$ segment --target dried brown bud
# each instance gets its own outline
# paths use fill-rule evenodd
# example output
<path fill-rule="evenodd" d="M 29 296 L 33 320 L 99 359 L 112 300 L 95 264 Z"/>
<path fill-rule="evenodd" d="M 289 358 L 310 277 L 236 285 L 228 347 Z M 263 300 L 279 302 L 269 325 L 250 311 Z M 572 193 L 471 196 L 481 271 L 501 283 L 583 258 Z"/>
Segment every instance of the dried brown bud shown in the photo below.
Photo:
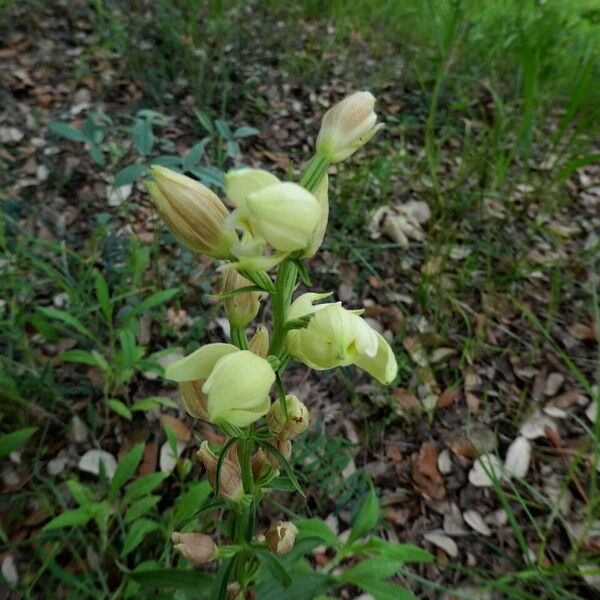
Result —
<path fill-rule="evenodd" d="M 270 434 L 275 438 L 281 440 L 288 440 L 296 436 L 305 431 L 309 423 L 308 411 L 304 404 L 300 402 L 296 396 L 292 394 L 286 396 L 286 402 L 287 420 L 279 399 L 273 403 L 266 417 Z"/>
<path fill-rule="evenodd" d="M 296 526 L 290 522 L 276 521 L 265 533 L 266 542 L 268 549 L 280 556 L 285 554 L 293 548 L 298 530 Z"/>
<path fill-rule="evenodd" d="M 239 327 L 246 327 L 256 316 L 260 308 L 260 304 L 261 292 L 247 292 L 224 298 L 223 301 L 226 314 L 232 326 Z M 252 285 L 252 282 L 242 276 L 234 269 L 229 269 L 224 276 L 222 286 L 222 292 L 229 292 L 234 290 Z"/>
<path fill-rule="evenodd" d="M 249 343 L 249 349 L 255 354 L 263 358 L 266 358 L 268 354 L 269 344 L 269 335 L 268 331 L 265 326 L 260 326 L 254 334 Z"/>
<path fill-rule="evenodd" d="M 290 458 L 291 455 L 292 445 L 290 440 L 285 440 L 271 439 L 270 442 L 280 453 L 286 460 Z M 275 468 L 280 468 L 280 463 L 268 450 L 264 450 L 265 458 L 269 465 Z"/>
<path fill-rule="evenodd" d="M 201 565 L 216 559 L 217 547 L 211 537 L 205 534 L 199 533 L 187 533 L 173 532 L 171 536 L 175 549 L 179 551 L 188 561 L 195 565 Z"/>
<path fill-rule="evenodd" d="M 225 499 L 235 502 L 241 501 L 244 496 L 241 474 L 241 469 L 235 453 L 230 451 L 222 462 L 220 475 L 219 488 L 219 495 Z M 203 463 L 207 472 L 208 480 L 214 491 L 216 484 L 216 473 L 218 460 L 218 456 L 210 450 L 208 442 L 204 441 L 201 445 L 200 449 L 197 454 Z"/>

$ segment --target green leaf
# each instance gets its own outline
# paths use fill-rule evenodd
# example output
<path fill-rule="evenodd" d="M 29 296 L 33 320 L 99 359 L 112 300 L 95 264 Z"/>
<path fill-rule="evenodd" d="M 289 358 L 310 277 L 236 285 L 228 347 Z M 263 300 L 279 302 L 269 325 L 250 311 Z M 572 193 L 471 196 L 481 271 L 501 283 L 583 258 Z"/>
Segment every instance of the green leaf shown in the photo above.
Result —
<path fill-rule="evenodd" d="M 119 171 L 116 176 L 114 180 L 113 187 L 115 188 L 123 186 L 134 182 L 137 178 L 145 173 L 147 169 L 146 165 L 142 164 L 132 164 Z"/>
<path fill-rule="evenodd" d="M 96 290 L 96 297 L 105 317 L 109 323 L 112 321 L 112 305 L 110 301 L 110 297 L 108 287 L 106 280 L 101 272 L 95 269 L 94 274 Z"/>
<path fill-rule="evenodd" d="M 59 320 L 69 325 L 83 335 L 93 340 L 95 339 L 93 335 L 89 331 L 77 318 L 66 312 L 61 310 L 50 307 L 39 307 L 36 309 L 47 317 Z"/>
<path fill-rule="evenodd" d="M 84 524 L 88 522 L 93 516 L 87 508 L 79 508 L 67 510 L 62 513 L 53 519 L 43 527 L 43 531 L 47 531 Z"/>
<path fill-rule="evenodd" d="M 143 313 L 150 308 L 160 304 L 164 304 L 176 295 L 180 290 L 180 288 L 171 288 L 166 290 L 162 290 L 153 294 L 142 301 L 125 315 L 123 318 L 123 323 L 129 322 L 133 318 Z"/>
<path fill-rule="evenodd" d="M 229 581 L 231 573 L 235 564 L 235 560 L 230 559 L 222 562 L 218 569 L 212 584 L 209 600 L 225 600 L 227 597 L 227 585 Z"/>
<path fill-rule="evenodd" d="M 149 120 L 144 118 L 140 118 L 135 121 L 132 131 L 132 136 L 133 142 L 139 153 L 143 156 L 148 155 L 152 149 L 154 141 L 154 137 L 152 129 L 152 122 Z"/>
<path fill-rule="evenodd" d="M 257 135 L 261 132 L 259 130 L 253 127 L 247 126 L 242 126 L 235 130 L 233 137 L 236 138 L 241 138 L 253 136 Z"/>
<path fill-rule="evenodd" d="M 302 569 L 296 567 L 291 572 L 292 582 L 290 586 L 286 589 L 283 595 L 281 585 L 271 579 L 264 581 L 257 590 L 257 597 L 261 600 L 313 600 L 320 594 L 325 592 L 335 585 L 335 580 L 328 576 L 314 571 L 310 568 Z"/>
<path fill-rule="evenodd" d="M 354 523 L 349 537 L 346 543 L 349 544 L 362 537 L 374 529 L 377 524 L 379 517 L 379 507 L 377 497 L 374 489 L 371 485 L 369 491 Z"/>
<path fill-rule="evenodd" d="M 148 519 L 138 519 L 133 523 L 126 536 L 121 553 L 121 557 L 124 557 L 131 553 L 143 540 L 146 535 L 160 528 L 160 524 L 158 522 Z"/>
<path fill-rule="evenodd" d="M 175 505 L 173 517 L 173 526 L 178 527 L 180 523 L 189 519 L 198 511 L 209 497 L 212 490 L 208 481 L 203 481 L 198 483 L 192 484 L 187 492 L 179 497 Z"/>
<path fill-rule="evenodd" d="M 177 402 L 170 398 L 165 396 L 152 396 L 140 400 L 135 402 L 131 407 L 131 411 L 144 411 L 153 410 L 162 406 L 170 408 L 178 408 Z"/>
<path fill-rule="evenodd" d="M 120 361 L 124 368 L 132 368 L 135 362 L 136 356 L 136 349 L 137 347 L 134 333 L 130 329 L 124 328 L 119 328 L 117 332 L 120 345 L 120 350 L 119 354 L 121 361 Z"/>
<path fill-rule="evenodd" d="M 112 410 L 124 418 L 130 421 L 132 420 L 132 414 L 128 407 L 118 399 L 110 399 L 106 402 Z"/>
<path fill-rule="evenodd" d="M 71 362 L 85 364 L 85 365 L 98 367 L 103 370 L 107 370 L 108 365 L 101 355 L 96 352 L 90 352 L 78 349 L 74 349 L 63 352 L 57 358 L 66 362 Z"/>
<path fill-rule="evenodd" d="M 207 573 L 196 570 L 188 569 L 166 569 L 162 568 L 154 569 L 142 568 L 129 573 L 128 577 L 143 587 L 156 588 L 172 588 L 189 591 L 194 594 L 205 594 L 209 593 L 212 586 L 213 577 Z"/>
<path fill-rule="evenodd" d="M 1 436 L 0 439 L 0 458 L 3 458 L 19 448 L 37 431 L 38 427 L 31 427 L 18 430 Z"/>
<path fill-rule="evenodd" d="M 71 141 L 82 142 L 94 141 L 88 138 L 82 130 L 62 122 L 55 121 L 49 124 L 49 130 L 55 134 Z"/>
<path fill-rule="evenodd" d="M 66 484 L 70 492 L 73 497 L 81 507 L 87 508 L 92 515 L 92 511 L 91 507 L 95 504 L 92 490 L 88 487 L 77 480 L 72 478 L 67 481 Z"/>
<path fill-rule="evenodd" d="M 192 147 L 183 160 L 183 165 L 182 167 L 185 172 L 196 166 L 204 153 L 207 145 L 211 139 L 210 137 L 206 137 Z"/>
<path fill-rule="evenodd" d="M 220 170 L 213 167 L 194 167 L 188 170 L 201 180 L 206 186 L 213 186 L 221 189 L 225 189 L 223 174 Z"/>
<path fill-rule="evenodd" d="M 177 167 L 181 167 L 182 161 L 181 157 L 173 155 L 162 155 L 151 159 L 150 158 L 149 165 L 157 165 L 166 167 L 170 168 Z"/>
<path fill-rule="evenodd" d="M 338 538 L 324 522 L 320 519 L 300 519 L 293 522 L 299 528 L 299 538 L 315 537 L 323 541 L 327 546 L 337 548 L 341 546 L 341 542 Z"/>
<path fill-rule="evenodd" d="M 130 484 L 125 492 L 123 499 L 123 505 L 127 506 L 134 500 L 151 492 L 163 482 L 168 476 L 168 474 L 160 472 L 150 473 L 141 476 Z"/>
<path fill-rule="evenodd" d="M 234 158 L 238 157 L 241 153 L 241 150 L 239 146 L 236 142 L 232 140 L 228 140 L 226 144 L 227 155 L 230 157 Z"/>
<path fill-rule="evenodd" d="M 89 149 L 89 153 L 94 162 L 103 167 L 105 163 L 105 157 L 102 151 L 98 146 L 92 145 Z"/>
<path fill-rule="evenodd" d="M 417 600 L 419 599 L 403 586 L 385 581 L 377 580 L 364 580 L 360 585 L 356 584 L 366 592 L 371 595 L 377 600 Z"/>
<path fill-rule="evenodd" d="M 132 478 L 136 471 L 142 458 L 145 446 L 143 442 L 137 445 L 120 460 L 112 480 L 111 488 L 109 494 L 109 500 L 113 499 L 118 491 Z"/>
<path fill-rule="evenodd" d="M 132 503 L 124 517 L 124 522 L 129 523 L 136 520 L 145 514 L 155 506 L 160 500 L 160 496 L 152 495 L 141 498 Z"/>
<path fill-rule="evenodd" d="M 306 497 L 296 477 L 292 468 L 287 460 L 273 445 L 268 442 L 264 441 L 258 442 L 269 451 L 281 465 L 284 469 L 287 475 L 297 492 L 303 497 Z"/>
<path fill-rule="evenodd" d="M 393 575 L 403 567 L 403 562 L 397 560 L 380 557 L 372 557 L 362 561 L 351 567 L 338 576 L 339 581 L 344 583 L 350 582 L 361 587 L 363 582 L 377 579 L 384 580 Z"/>
<path fill-rule="evenodd" d="M 232 133 L 228 122 L 222 119 L 218 119 L 214 121 L 215 127 L 220 136 L 226 139 L 230 138 L 232 135 Z"/>
<path fill-rule="evenodd" d="M 283 588 L 287 588 L 291 582 L 291 576 L 286 568 L 277 557 L 277 556 L 268 550 L 261 548 L 257 548 L 256 551 L 261 563 L 269 573 L 273 579 L 279 583 Z"/>
<path fill-rule="evenodd" d="M 205 130 L 209 133 L 213 133 L 214 129 L 211 121 L 209 117 L 204 113 L 197 109 L 194 112 L 194 113 L 199 122 Z"/>
<path fill-rule="evenodd" d="M 432 562 L 434 559 L 433 555 L 427 551 L 415 545 L 409 544 L 399 544 L 388 541 L 378 537 L 373 537 L 365 543 L 356 543 L 349 547 L 348 551 L 355 553 L 364 552 L 376 552 L 380 555 L 386 558 L 407 562 Z"/>

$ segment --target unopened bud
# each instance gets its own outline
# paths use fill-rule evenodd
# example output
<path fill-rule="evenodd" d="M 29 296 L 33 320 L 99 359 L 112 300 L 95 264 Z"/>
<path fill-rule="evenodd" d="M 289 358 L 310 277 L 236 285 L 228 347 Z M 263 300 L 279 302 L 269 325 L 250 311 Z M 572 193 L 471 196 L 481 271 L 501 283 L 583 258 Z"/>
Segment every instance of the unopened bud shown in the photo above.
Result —
<path fill-rule="evenodd" d="M 326 156 L 330 162 L 337 163 L 347 158 L 370 140 L 384 124 L 377 124 L 377 116 L 374 111 L 375 97 L 369 92 L 364 91 L 355 93 L 347 97 L 327 111 L 323 118 L 321 127 L 316 144 L 317 150 Z"/>
<path fill-rule="evenodd" d="M 255 354 L 263 358 L 267 357 L 269 346 L 269 334 L 267 328 L 263 326 L 260 326 L 249 341 L 249 349 Z"/>
<path fill-rule="evenodd" d="M 267 546 L 271 551 L 280 556 L 286 554 L 293 548 L 298 530 L 298 528 L 291 522 L 276 521 L 265 533 L 265 537 Z"/>
<path fill-rule="evenodd" d="M 202 380 L 195 380 L 193 381 L 184 381 L 179 383 L 179 391 L 182 404 L 187 413 L 196 418 L 207 420 L 208 418 L 207 404 L 208 398 L 202 391 L 202 387 L 206 381 Z"/>
<path fill-rule="evenodd" d="M 309 422 L 309 417 L 307 408 L 294 394 L 286 395 L 286 404 L 287 420 L 279 399 L 272 404 L 266 417 L 270 434 L 275 438 L 281 440 L 288 440 L 298 435 L 307 429 Z"/>
<path fill-rule="evenodd" d="M 188 533 L 172 532 L 171 538 L 175 546 L 173 547 L 177 550 L 191 563 L 198 566 L 216 559 L 217 547 L 211 537 L 205 534 L 192 532 Z"/>
<path fill-rule="evenodd" d="M 196 180 L 161 166 L 154 165 L 149 169 L 154 181 L 146 182 L 146 187 L 159 214 L 173 235 L 182 243 L 193 251 L 217 258 L 226 259 L 231 258 L 231 247 L 238 242 L 238 237 L 232 230 L 225 228 L 224 221 L 229 213 L 222 201 L 209 189 Z"/>
<path fill-rule="evenodd" d="M 223 298 L 226 315 L 233 327 L 246 327 L 256 316 L 260 308 L 261 292 L 247 292 Z M 242 276 L 235 269 L 229 269 L 226 273 L 223 279 L 222 292 L 229 292 L 234 290 L 252 285 L 252 282 Z"/>
<path fill-rule="evenodd" d="M 222 459 L 219 481 L 219 488 L 218 492 L 221 497 L 236 503 L 241 501 L 244 497 L 244 493 L 241 475 L 241 469 L 234 453 L 230 452 Z M 206 440 L 201 445 L 200 449 L 197 454 L 205 467 L 210 485 L 216 492 L 216 481 L 218 457 L 215 453 L 211 451 Z"/>

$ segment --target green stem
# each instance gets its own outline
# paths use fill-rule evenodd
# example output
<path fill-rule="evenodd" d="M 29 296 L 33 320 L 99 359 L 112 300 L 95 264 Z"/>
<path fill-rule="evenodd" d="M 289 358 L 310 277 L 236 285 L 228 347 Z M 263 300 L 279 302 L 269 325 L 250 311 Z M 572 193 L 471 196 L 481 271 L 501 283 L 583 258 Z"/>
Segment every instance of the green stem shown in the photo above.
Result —
<path fill-rule="evenodd" d="M 279 267 L 275 284 L 275 291 L 272 295 L 273 331 L 269 354 L 279 357 L 286 350 L 286 337 L 287 331 L 285 326 L 287 313 L 290 305 L 293 292 L 296 286 L 296 282 L 298 270 L 297 265 L 291 260 L 285 260 Z"/>
<path fill-rule="evenodd" d="M 317 152 L 311 159 L 301 174 L 300 183 L 304 188 L 311 192 L 315 190 L 321 180 L 326 173 L 330 163 L 329 159 L 324 154 Z"/>
<path fill-rule="evenodd" d="M 231 326 L 231 332 L 230 337 L 233 344 L 242 350 L 249 350 L 248 341 L 243 327 L 235 326 Z"/>

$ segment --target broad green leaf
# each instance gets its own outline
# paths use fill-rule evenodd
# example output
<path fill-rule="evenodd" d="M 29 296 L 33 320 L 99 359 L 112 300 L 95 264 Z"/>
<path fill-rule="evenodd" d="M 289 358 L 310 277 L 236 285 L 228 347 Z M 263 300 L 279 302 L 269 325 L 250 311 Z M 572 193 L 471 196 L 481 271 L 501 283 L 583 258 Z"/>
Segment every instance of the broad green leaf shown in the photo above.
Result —
<path fill-rule="evenodd" d="M 210 592 L 209 600 L 224 600 L 227 596 L 227 586 L 235 563 L 236 562 L 232 559 L 222 561 L 215 575 Z"/>
<path fill-rule="evenodd" d="M 149 165 L 157 165 L 166 167 L 170 168 L 177 167 L 181 167 L 182 161 L 181 157 L 173 155 L 163 155 L 150 159 Z"/>
<path fill-rule="evenodd" d="M 131 479 L 135 473 L 138 467 L 143 455 L 145 445 L 141 443 L 134 447 L 131 451 L 122 458 L 118 464 L 112 480 L 111 488 L 109 494 L 109 499 L 112 499 L 125 483 Z"/>
<path fill-rule="evenodd" d="M 92 145 L 89 149 L 89 153 L 92 159 L 99 165 L 104 167 L 105 161 L 105 157 L 102 151 L 98 146 Z"/>
<path fill-rule="evenodd" d="M 433 555 L 427 551 L 415 545 L 409 544 L 398 544 L 376 537 L 374 537 L 364 543 L 357 542 L 347 549 L 352 552 L 375 552 L 384 557 L 405 562 L 432 562 L 434 559 Z"/>
<path fill-rule="evenodd" d="M 152 149 L 154 141 L 154 137 L 152 129 L 152 125 L 151 121 L 145 118 L 140 118 L 135 121 L 132 131 L 132 136 L 133 142 L 139 153 L 143 156 L 148 155 Z"/>
<path fill-rule="evenodd" d="M 203 112 L 198 109 L 195 109 L 194 113 L 199 122 L 202 126 L 209 133 L 213 133 L 214 129 L 211 121 L 209 117 Z"/>
<path fill-rule="evenodd" d="M 328 546 L 336 548 L 341 546 L 341 543 L 339 539 L 323 521 L 319 519 L 302 519 L 300 520 L 295 520 L 294 523 L 299 529 L 299 538 L 314 537 L 318 538 L 324 542 Z"/>
<path fill-rule="evenodd" d="M 129 523 L 136 520 L 141 517 L 154 507 L 161 500 L 160 496 L 151 495 L 139 499 L 131 504 L 131 505 L 124 517 L 124 522 Z"/>
<path fill-rule="evenodd" d="M 257 597 L 261 600 L 313 600 L 320 594 L 324 593 L 336 585 L 335 580 L 328 576 L 315 571 L 310 568 L 302 569 L 295 567 L 290 573 L 292 580 L 291 584 L 284 592 L 279 584 L 271 579 L 266 580 L 261 584 L 257 590 Z"/>
<path fill-rule="evenodd" d="M 151 569 L 144 567 L 129 573 L 128 577 L 143 587 L 150 588 L 173 588 L 188 591 L 197 595 L 205 595 L 210 592 L 212 586 L 213 578 L 210 574 L 201 571 L 190 569 L 177 569 L 153 568 Z"/>
<path fill-rule="evenodd" d="M 259 130 L 253 127 L 246 126 L 242 126 L 235 130 L 233 137 L 236 138 L 241 138 L 258 135 L 260 132 Z"/>
<path fill-rule="evenodd" d="M 371 485 L 368 493 L 354 523 L 349 537 L 346 543 L 349 544 L 362 537 L 374 529 L 377 524 L 379 517 L 379 507 L 377 497 L 374 489 Z"/>
<path fill-rule="evenodd" d="M 17 450 L 37 431 L 38 427 L 31 427 L 18 430 L 1 436 L 0 439 L 0 458 L 3 458 L 7 456 L 12 452 Z"/>
<path fill-rule="evenodd" d="M 145 398 L 135 402 L 130 409 L 133 411 L 144 411 L 153 410 L 162 406 L 170 408 L 178 408 L 177 402 L 170 398 L 165 396 L 150 396 L 152 397 Z"/>
<path fill-rule="evenodd" d="M 137 178 L 145 173 L 147 169 L 147 166 L 143 164 L 133 164 L 126 167 L 117 173 L 113 184 L 114 188 L 120 187 L 134 182 Z"/>
<path fill-rule="evenodd" d="M 110 408 L 115 412 L 124 418 L 128 420 L 132 420 L 132 414 L 128 407 L 118 399 L 108 399 L 107 402 Z"/>
<path fill-rule="evenodd" d="M 376 579 L 370 579 L 366 578 L 360 583 L 354 583 L 359 587 L 372 596 L 377 600 L 417 600 L 419 599 L 403 586 L 389 582 Z"/>
<path fill-rule="evenodd" d="M 109 324 L 112 320 L 112 305 L 110 301 L 110 297 L 108 287 L 106 280 L 101 272 L 97 270 L 94 270 L 95 283 L 96 289 L 96 297 L 103 313 Z"/>
<path fill-rule="evenodd" d="M 238 157 L 241 153 L 240 147 L 239 146 L 236 142 L 232 140 L 228 140 L 226 144 L 227 153 L 230 157 L 234 158 Z"/>
<path fill-rule="evenodd" d="M 141 476 L 130 484 L 126 490 L 123 499 L 123 505 L 127 506 L 134 500 L 151 492 L 163 482 L 168 476 L 168 474 L 160 472 L 150 473 Z"/>
<path fill-rule="evenodd" d="M 196 166 L 203 155 L 205 151 L 206 147 L 208 143 L 211 139 L 210 137 L 206 137 L 198 143 L 193 146 L 190 150 L 185 157 L 183 161 L 183 170 L 187 171 Z"/>
<path fill-rule="evenodd" d="M 123 317 L 123 324 L 143 313 L 150 308 L 160 304 L 165 304 L 179 292 L 181 288 L 171 288 L 166 290 L 162 290 L 153 294 L 142 301 Z"/>
<path fill-rule="evenodd" d="M 131 526 L 126 536 L 121 553 L 121 557 L 125 557 L 133 551 L 142 542 L 146 535 L 160 528 L 160 524 L 158 522 L 148 519 L 137 519 Z"/>
<path fill-rule="evenodd" d="M 223 175 L 221 171 L 213 167 L 194 167 L 188 170 L 201 180 L 206 186 L 213 186 L 223 190 L 225 186 Z"/>
<path fill-rule="evenodd" d="M 62 122 L 55 121 L 49 124 L 49 130 L 59 136 L 71 141 L 82 142 L 94 141 L 89 139 L 82 130 Z"/>
<path fill-rule="evenodd" d="M 291 582 L 291 577 L 286 567 L 279 559 L 276 555 L 268 550 L 260 548 L 262 549 L 257 549 L 258 556 L 261 563 L 275 581 L 277 581 L 282 588 L 287 588 Z"/>
<path fill-rule="evenodd" d="M 380 557 L 372 557 L 364 560 L 351 567 L 338 576 L 339 581 L 344 582 L 350 582 L 362 587 L 363 581 L 384 580 L 393 575 L 403 567 L 403 562 L 397 560 Z"/>
<path fill-rule="evenodd" d="M 90 332 L 78 319 L 65 311 L 49 307 L 38 307 L 37 310 L 41 312 L 46 316 L 50 318 L 57 319 L 72 327 L 83 335 L 93 340 L 94 340 L 94 336 Z"/>
<path fill-rule="evenodd" d="M 213 122 L 220 136 L 226 139 L 231 137 L 232 133 L 228 122 L 222 119 L 218 119 Z"/>
<path fill-rule="evenodd" d="M 79 508 L 67 510 L 62 513 L 53 519 L 43 527 L 43 531 L 47 531 L 84 524 L 88 522 L 93 516 L 91 512 L 86 508 L 79 507 Z"/>
<path fill-rule="evenodd" d="M 208 481 L 203 481 L 191 485 L 187 492 L 182 495 L 177 499 L 174 510 L 173 519 L 173 523 L 174 527 L 178 527 L 180 523 L 189 519 L 199 510 L 211 494 L 212 489 Z"/>

